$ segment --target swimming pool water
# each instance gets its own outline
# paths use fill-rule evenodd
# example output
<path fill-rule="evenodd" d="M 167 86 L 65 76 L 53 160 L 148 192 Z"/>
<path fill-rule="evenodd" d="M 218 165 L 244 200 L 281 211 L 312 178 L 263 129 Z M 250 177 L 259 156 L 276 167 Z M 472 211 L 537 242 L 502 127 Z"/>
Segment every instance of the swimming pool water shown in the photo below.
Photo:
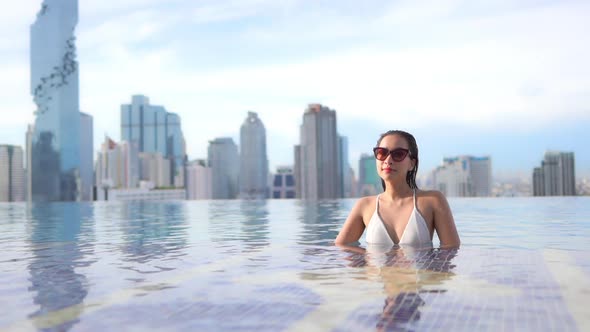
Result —
<path fill-rule="evenodd" d="M 457 330 L 581 331 L 590 329 L 590 257 L 590 197 L 539 198 L 479 198 L 449 199 L 462 241 L 462 248 L 455 250 L 400 248 L 380 248 L 368 245 L 361 239 L 359 247 L 339 248 L 331 245 L 355 199 L 314 202 L 294 200 L 64 203 L 44 204 L 0 203 L 0 331 L 102 331 L 106 330 L 169 331 L 185 330 L 212 331 L 238 330 L 249 331 L 352 331 L 396 330 L 438 331 Z"/>

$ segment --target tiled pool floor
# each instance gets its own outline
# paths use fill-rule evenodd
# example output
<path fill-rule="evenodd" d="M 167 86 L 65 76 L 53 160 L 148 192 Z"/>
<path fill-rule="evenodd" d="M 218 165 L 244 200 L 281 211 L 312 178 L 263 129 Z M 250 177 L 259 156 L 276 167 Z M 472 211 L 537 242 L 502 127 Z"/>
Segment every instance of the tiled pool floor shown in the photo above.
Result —
<path fill-rule="evenodd" d="M 129 281 L 129 287 L 108 287 L 108 280 L 116 276 L 102 276 L 80 268 L 73 272 L 60 263 L 39 268 L 31 277 L 28 291 L 33 293 L 35 305 L 25 315 L 18 307 L 6 305 L 21 286 L 9 282 L 10 274 L 1 276 L 0 292 L 7 315 L 1 320 L 0 329 L 9 331 L 32 330 L 104 331 L 123 326 L 126 331 L 157 331 L 180 330 L 219 331 L 233 330 L 254 331 L 336 331 L 385 330 L 446 331 L 450 330 L 507 331 L 582 331 L 590 329 L 590 289 L 589 260 L 582 252 L 555 250 L 529 250 L 462 248 L 458 250 L 406 250 L 354 252 L 327 246 L 281 247 L 271 245 L 254 250 L 230 253 L 214 260 L 206 259 L 149 265 L 153 271 L 141 271 L 145 278 Z"/>

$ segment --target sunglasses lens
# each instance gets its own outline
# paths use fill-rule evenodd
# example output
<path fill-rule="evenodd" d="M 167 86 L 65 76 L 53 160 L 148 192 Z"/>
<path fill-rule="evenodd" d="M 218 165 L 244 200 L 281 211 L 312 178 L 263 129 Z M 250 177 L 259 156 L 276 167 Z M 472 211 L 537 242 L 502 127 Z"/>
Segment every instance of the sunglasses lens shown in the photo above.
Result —
<path fill-rule="evenodd" d="M 382 161 L 386 159 L 388 155 L 389 151 L 387 149 L 383 148 L 375 148 L 374 150 L 375 158 Z"/>
<path fill-rule="evenodd" d="M 400 150 L 395 149 L 397 150 L 392 151 L 392 157 L 394 161 L 402 161 L 405 157 L 407 154 L 408 153 L 404 150 L 398 149 Z"/>
<path fill-rule="evenodd" d="M 385 161 L 391 153 L 391 155 L 393 160 L 397 162 L 399 162 L 405 159 L 405 158 L 409 152 L 408 150 L 401 148 L 396 149 L 392 151 L 391 151 L 386 148 L 378 147 L 373 149 L 376 160 L 377 159 L 381 161 Z"/>

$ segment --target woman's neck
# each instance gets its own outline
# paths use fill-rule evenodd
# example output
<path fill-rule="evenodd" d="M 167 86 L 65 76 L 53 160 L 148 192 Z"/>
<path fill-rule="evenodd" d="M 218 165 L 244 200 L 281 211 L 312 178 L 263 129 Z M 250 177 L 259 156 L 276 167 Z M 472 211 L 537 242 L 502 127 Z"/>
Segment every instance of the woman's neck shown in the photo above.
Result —
<path fill-rule="evenodd" d="M 405 198 L 413 195 L 413 191 L 408 184 L 404 181 L 403 183 L 387 182 L 386 183 L 385 193 L 381 194 L 393 200 L 396 200 Z"/>

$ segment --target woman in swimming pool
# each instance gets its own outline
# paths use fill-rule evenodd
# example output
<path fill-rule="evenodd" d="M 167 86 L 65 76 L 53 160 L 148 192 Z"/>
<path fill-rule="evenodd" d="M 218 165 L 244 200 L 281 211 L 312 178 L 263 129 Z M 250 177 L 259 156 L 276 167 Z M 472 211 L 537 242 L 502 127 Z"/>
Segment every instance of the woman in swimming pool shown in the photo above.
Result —
<path fill-rule="evenodd" d="M 368 244 L 395 245 L 432 246 L 433 235 L 436 230 L 442 248 L 457 247 L 461 244 L 449 205 L 444 195 L 438 191 L 428 191 L 418 190 L 416 183 L 416 177 L 419 161 L 417 144 L 415 138 L 405 131 L 393 130 L 382 134 L 373 150 L 376 160 L 376 168 L 381 180 L 384 192 L 375 196 L 369 196 L 361 198 L 356 202 L 335 241 L 336 245 L 346 245 L 357 241 L 366 229 L 366 239 Z"/>

